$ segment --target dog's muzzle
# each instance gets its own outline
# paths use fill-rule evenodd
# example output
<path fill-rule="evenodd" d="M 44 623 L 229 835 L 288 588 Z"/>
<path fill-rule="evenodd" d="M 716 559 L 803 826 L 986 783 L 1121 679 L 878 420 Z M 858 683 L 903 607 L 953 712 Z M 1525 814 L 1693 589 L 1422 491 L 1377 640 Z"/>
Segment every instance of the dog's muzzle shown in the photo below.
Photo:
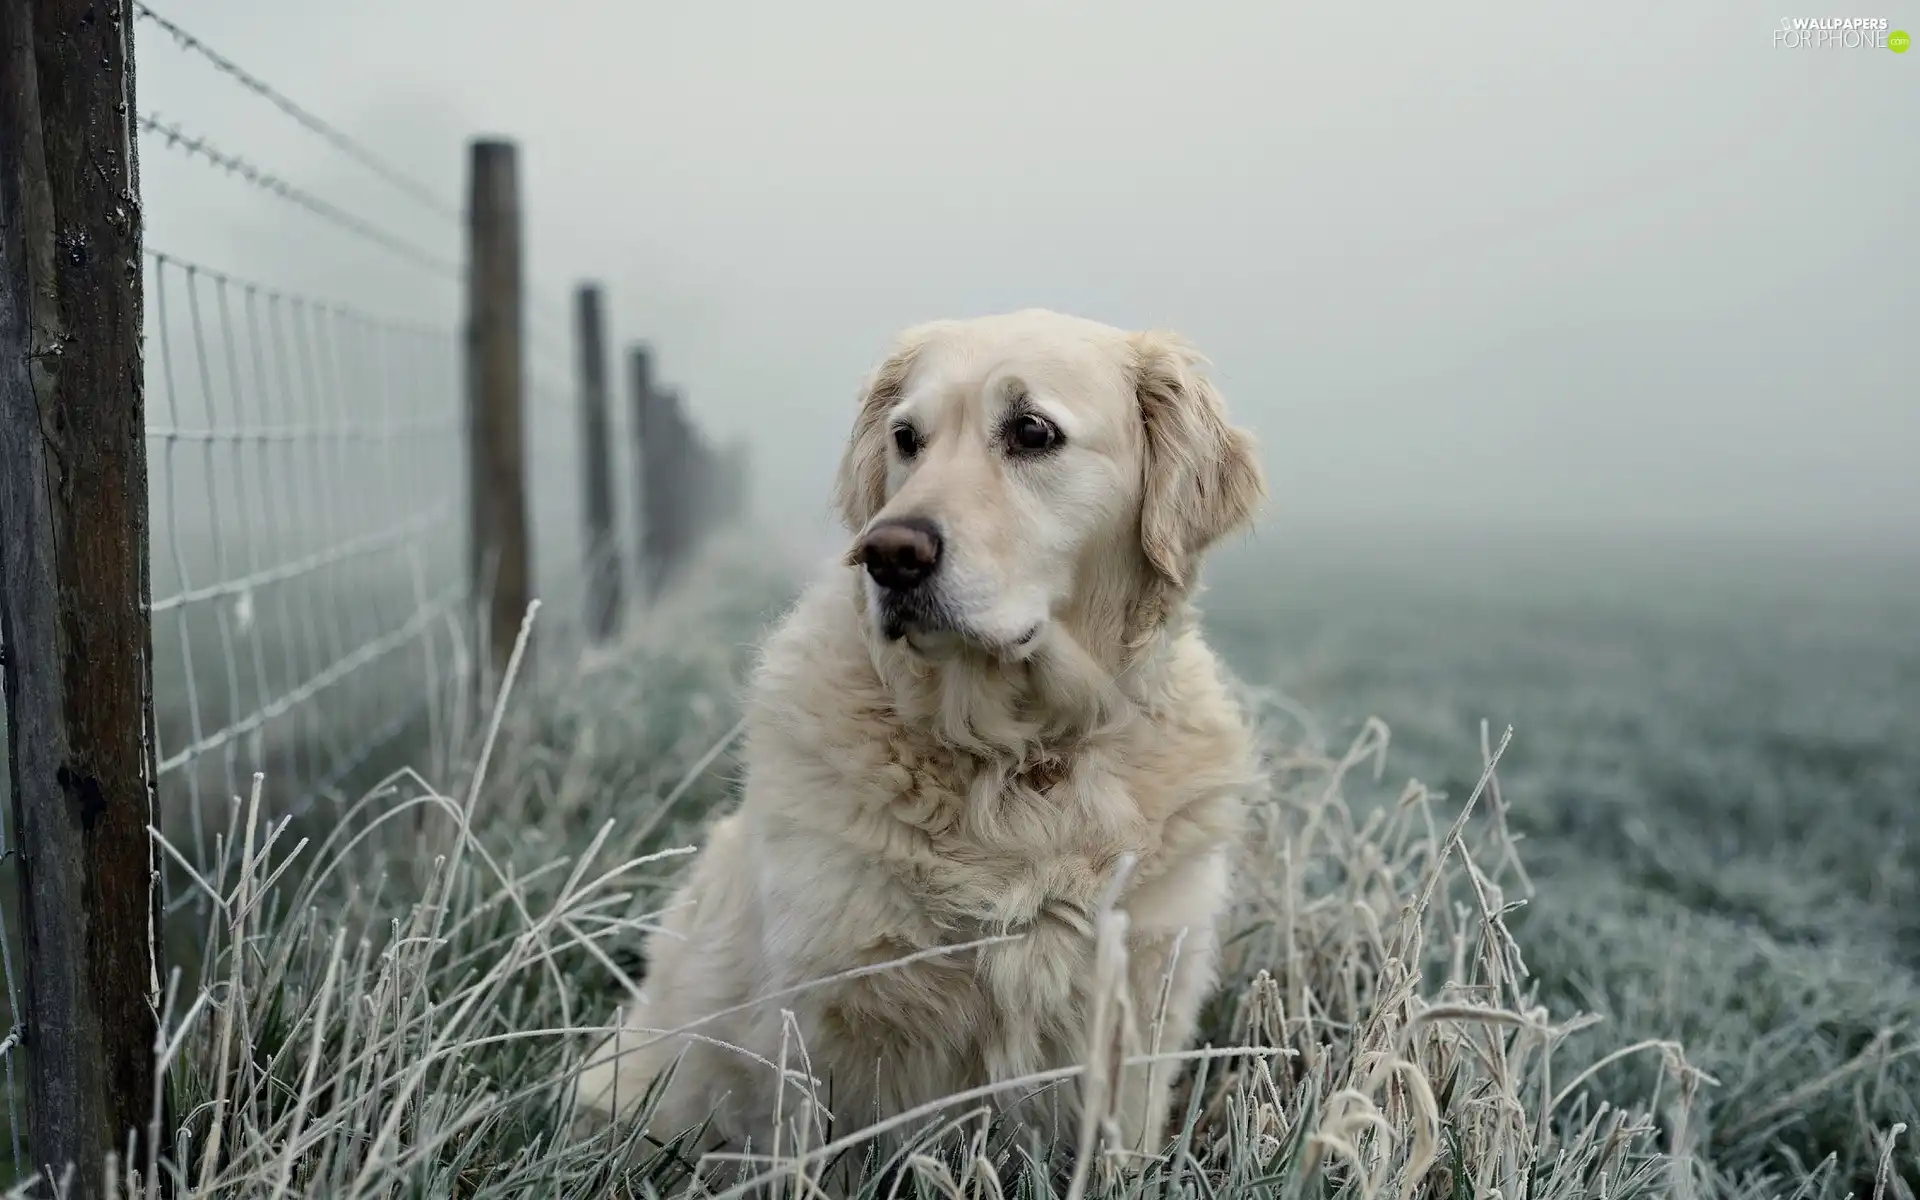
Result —
<path fill-rule="evenodd" d="M 1038 624 L 1014 638 L 983 638 L 952 605 L 943 592 L 940 579 L 946 543 L 939 525 L 924 517 L 900 517 L 879 522 L 867 530 L 850 558 L 862 565 L 872 585 L 873 614 L 881 631 L 891 642 L 921 634 L 914 647 L 925 651 L 948 637 L 999 654 L 1024 655 L 1042 629 Z"/>
<path fill-rule="evenodd" d="M 881 521 L 866 532 L 856 553 L 873 586 L 876 617 L 887 639 L 898 641 L 909 633 L 942 630 L 949 625 L 948 616 L 936 596 L 935 581 L 943 558 L 944 540 L 938 526 L 926 518 L 906 517 Z"/>
<path fill-rule="evenodd" d="M 869 576 L 884 593 L 905 592 L 925 586 L 938 570 L 943 554 L 944 542 L 938 527 L 926 518 L 909 517 L 884 521 L 868 530 L 861 544 L 860 558 Z"/>

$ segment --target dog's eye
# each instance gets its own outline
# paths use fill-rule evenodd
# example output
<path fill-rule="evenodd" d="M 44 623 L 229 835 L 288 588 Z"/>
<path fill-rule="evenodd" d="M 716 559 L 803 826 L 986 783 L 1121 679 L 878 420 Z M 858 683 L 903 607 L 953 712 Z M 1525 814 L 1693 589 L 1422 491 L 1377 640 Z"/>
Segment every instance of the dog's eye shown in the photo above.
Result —
<path fill-rule="evenodd" d="M 920 450 L 920 440 L 917 431 L 910 425 L 901 424 L 893 427 L 892 434 L 895 447 L 902 458 L 911 458 Z"/>
<path fill-rule="evenodd" d="M 1023 413 L 1014 417 L 1005 427 L 1005 438 L 1010 449 L 1017 452 L 1029 454 L 1043 453 L 1056 447 L 1063 438 L 1057 427 L 1043 417 L 1030 413 Z"/>

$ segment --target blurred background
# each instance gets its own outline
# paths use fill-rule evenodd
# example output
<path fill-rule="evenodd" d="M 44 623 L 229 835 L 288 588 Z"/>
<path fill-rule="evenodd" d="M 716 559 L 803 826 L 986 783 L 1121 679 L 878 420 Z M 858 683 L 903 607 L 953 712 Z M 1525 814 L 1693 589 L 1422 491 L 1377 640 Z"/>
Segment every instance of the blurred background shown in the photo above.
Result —
<path fill-rule="evenodd" d="M 582 512 L 570 294 L 582 279 L 604 285 L 615 396 L 637 339 L 715 444 L 744 441 L 751 459 L 748 540 L 800 573 L 838 549 L 826 497 L 859 380 L 898 328 L 926 319 L 1045 305 L 1127 327 L 1172 327 L 1208 354 L 1235 417 L 1260 435 L 1272 499 L 1257 531 L 1216 558 L 1203 604 L 1212 634 L 1242 677 L 1291 697 L 1335 744 L 1378 714 L 1396 736 L 1391 770 L 1465 796 L 1502 729 L 1515 729 L 1501 777 L 1536 889 L 1516 924 L 1545 1001 L 1610 1017 L 1618 1040 L 1677 1037 L 1720 1082 L 1718 1126 L 1729 1161 L 1811 1162 L 1833 1149 L 1873 1157 L 1853 1113 L 1914 1123 L 1920 1077 L 1862 1053 L 1910 1044 L 1920 1026 L 1920 847 L 1920 392 L 1912 360 L 1920 316 L 1919 54 L 1781 43 L 1779 16 L 1736 2 L 1593 8 L 1104 3 L 618 5 L 577 0 L 343 0 L 305 5 L 178 0 L 136 30 L 147 236 L 150 369 L 150 416 L 170 430 L 218 428 L 251 385 L 219 383 L 221 348 L 246 344 L 245 281 L 349 306 L 383 330 L 427 330 L 361 384 L 339 376 L 337 420 L 457 422 L 466 142 L 493 133 L 519 144 L 528 284 L 528 437 L 538 595 L 577 618 Z M 416 453 L 384 427 L 378 460 L 297 459 L 315 489 L 262 509 L 243 497 L 285 472 L 264 456 L 225 502 L 192 446 L 164 432 L 155 443 L 156 598 L 271 569 L 274 554 L 216 562 L 221 545 L 334 547 L 406 517 L 442 522 L 395 571 L 338 575 L 328 612 L 393 614 L 339 635 L 332 660 L 431 611 L 461 556 L 457 440 Z M 157 628 L 163 743 L 200 745 L 259 706 L 217 680 L 186 701 L 194 641 L 224 665 L 257 622 L 314 623 L 270 606 L 186 616 Z M 420 186 L 406 195 L 210 63 L 205 46 L 292 97 Z M 186 143 L 234 154 L 380 229 L 378 241 L 268 195 Z M 392 729 L 414 719 L 419 673 L 452 671 L 453 636 L 408 650 L 393 683 Z M 619 539 L 635 544 L 633 464 L 617 469 Z M 235 277 L 233 326 L 220 327 L 212 271 Z M 259 521 L 245 542 L 194 513 Z M 628 454 L 631 414 L 616 400 L 613 437 Z M 154 279 L 182 276 L 162 317 Z M 1830 1088 L 1799 1097 L 1789 1082 L 1832 1077 Z M 1914 10 L 1867 14 L 1920 27 Z"/>
<path fill-rule="evenodd" d="M 1213 358 L 1233 409 L 1264 437 L 1275 500 L 1262 537 L 1277 546 L 1347 528 L 1477 541 L 1510 533 L 1628 537 L 1698 546 L 1915 549 L 1920 425 L 1909 346 L 1920 302 L 1912 132 L 1916 59 L 1772 46 L 1777 19 L 1738 3 L 1609 5 L 1604 14 L 1265 5 L 1066 4 L 673 6 L 489 0 L 293 5 L 190 0 L 169 15 L 450 199 L 462 194 L 463 138 L 495 130 L 523 147 L 529 259 L 554 281 L 594 276 L 707 402 L 711 426 L 783 451 L 755 459 L 762 507 L 826 527 L 825 489 L 858 378 L 896 328 L 926 318 L 1047 305 L 1122 325 L 1179 328 Z M 421 318 L 455 319 L 457 293 L 175 156 L 149 151 L 142 162 L 151 242 L 306 290 L 380 299 Z M 272 151 L 280 172 L 457 260 L 458 234 L 149 31 L 139 64 L 142 105 L 222 144 Z"/>

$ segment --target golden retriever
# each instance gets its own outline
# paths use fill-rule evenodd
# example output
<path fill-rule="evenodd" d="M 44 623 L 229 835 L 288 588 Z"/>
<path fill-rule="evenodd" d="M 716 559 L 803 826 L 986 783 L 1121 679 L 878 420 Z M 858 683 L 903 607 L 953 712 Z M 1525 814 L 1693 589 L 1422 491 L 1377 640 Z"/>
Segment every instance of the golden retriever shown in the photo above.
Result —
<path fill-rule="evenodd" d="M 1083 1062 L 1094 989 L 1094 913 L 1122 864 L 1131 864 L 1112 904 L 1125 916 L 1124 1044 L 1165 1054 L 1185 1048 L 1213 980 L 1243 804 L 1262 787 L 1253 737 L 1188 609 L 1200 558 L 1211 543 L 1248 521 L 1265 490 L 1252 438 L 1232 426 L 1201 359 L 1179 338 L 1035 310 L 910 328 L 866 381 L 837 480 L 837 504 L 853 542 L 843 566 L 807 590 L 764 646 L 748 704 L 744 793 L 737 810 L 717 823 L 647 952 L 648 974 L 621 1031 L 593 1053 L 577 1084 L 578 1109 L 592 1121 L 628 1115 L 668 1067 L 678 1066 L 657 1102 L 650 1132 L 663 1139 L 710 1121 L 702 1148 L 773 1149 L 778 1119 L 836 1138 L 951 1095 Z M 1173 1067 L 1128 1066 L 1109 1102 L 1125 1140 L 1151 1153 L 1165 1131 Z M 1003 1111 L 1077 1119 L 1072 1087 L 997 1096 Z"/>

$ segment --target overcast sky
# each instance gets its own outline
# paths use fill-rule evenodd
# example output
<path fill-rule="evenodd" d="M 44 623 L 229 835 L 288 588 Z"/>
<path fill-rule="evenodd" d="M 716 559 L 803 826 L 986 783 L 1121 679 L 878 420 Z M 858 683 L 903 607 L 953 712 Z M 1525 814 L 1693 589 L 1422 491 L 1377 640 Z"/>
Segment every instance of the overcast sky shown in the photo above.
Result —
<path fill-rule="evenodd" d="M 897 328 L 930 317 L 1049 305 L 1122 325 L 1178 328 L 1213 358 L 1231 408 L 1264 439 L 1275 528 L 1498 526 L 1914 541 L 1920 443 L 1920 52 L 1775 48 L 1778 14 L 1743 3 L 1617 3 L 1576 19 L 1559 7 L 1238 3 L 591 3 L 586 0 L 156 0 L 162 12 L 458 203 L 468 136 L 503 133 L 521 144 L 540 376 L 565 381 L 566 289 L 586 275 L 607 283 L 619 339 L 646 337 L 707 428 L 753 439 L 759 507 L 817 526 L 858 380 Z M 151 246 L 293 289 L 454 325 L 456 288 L 148 140 L 142 161 Z M 385 185 L 141 22 L 139 105 L 441 255 L 459 257 L 459 228 Z M 1920 32 L 1920 7 L 1862 12 Z"/>

